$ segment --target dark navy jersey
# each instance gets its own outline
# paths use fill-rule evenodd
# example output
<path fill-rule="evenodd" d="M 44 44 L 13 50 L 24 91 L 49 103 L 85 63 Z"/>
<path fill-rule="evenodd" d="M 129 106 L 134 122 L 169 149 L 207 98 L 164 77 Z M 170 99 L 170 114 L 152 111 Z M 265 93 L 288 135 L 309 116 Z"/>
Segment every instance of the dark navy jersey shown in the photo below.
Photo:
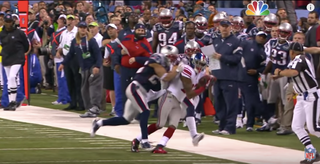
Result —
<path fill-rule="evenodd" d="M 257 27 L 254 27 L 247 33 L 249 37 L 254 38 L 259 31 Z"/>
<path fill-rule="evenodd" d="M 156 63 L 160 64 L 168 70 L 169 70 L 169 67 L 167 66 L 167 62 L 165 59 L 165 57 L 158 54 L 154 54 L 150 56 L 150 57 L 145 63 L 143 67 L 139 68 L 134 77 L 133 80 L 139 82 L 144 88 L 147 92 L 150 90 L 158 91 L 157 90 L 162 87 L 161 86 L 160 79 L 162 77 L 158 77 L 156 73 L 155 72 L 154 68 L 149 66 L 149 64 Z"/>
<path fill-rule="evenodd" d="M 203 34 L 205 35 L 200 38 L 197 39 L 202 42 L 205 46 L 213 44 L 212 43 L 212 35 L 210 34 Z"/>
<path fill-rule="evenodd" d="M 247 33 L 241 32 L 236 32 L 238 33 L 234 33 L 237 38 L 241 41 L 248 40 L 249 36 Z"/>
<path fill-rule="evenodd" d="M 158 41 L 159 47 L 158 48 L 160 49 L 165 46 L 167 45 L 171 45 L 175 44 L 176 41 L 181 38 L 181 32 L 183 29 L 183 22 L 181 21 L 176 21 L 168 28 L 164 28 L 161 23 L 154 24 L 153 31 L 158 33 L 158 37 L 159 43 Z"/>
<path fill-rule="evenodd" d="M 290 42 L 286 41 L 285 43 L 280 44 L 278 41 L 278 39 L 270 39 L 265 45 L 265 49 L 267 56 L 268 56 L 272 63 L 272 73 L 271 71 L 272 75 L 274 71 L 277 67 L 278 68 L 282 70 L 286 69 L 288 64 L 289 64 L 290 60 L 289 50 Z"/>

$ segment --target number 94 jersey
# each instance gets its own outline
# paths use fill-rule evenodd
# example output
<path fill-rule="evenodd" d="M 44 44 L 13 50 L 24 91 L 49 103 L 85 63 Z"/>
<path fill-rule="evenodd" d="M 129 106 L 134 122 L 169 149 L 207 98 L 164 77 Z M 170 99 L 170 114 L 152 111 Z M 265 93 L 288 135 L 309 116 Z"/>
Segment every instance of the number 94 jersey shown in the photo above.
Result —
<path fill-rule="evenodd" d="M 272 69 L 271 71 L 272 75 L 274 71 L 277 67 L 278 68 L 282 70 L 286 69 L 290 61 L 289 49 L 290 43 L 291 42 L 287 41 L 281 44 L 278 41 L 278 39 L 270 39 L 265 45 L 265 51 L 268 58 L 267 60 L 271 61 L 272 63 Z M 268 64 L 268 61 L 267 62 Z"/>
<path fill-rule="evenodd" d="M 135 81 L 136 81 L 142 85 L 147 92 L 150 90 L 158 91 L 161 87 L 160 79 L 155 72 L 154 68 L 149 66 L 149 64 L 156 63 L 162 65 L 167 70 L 171 69 L 170 68 L 166 59 L 163 54 L 152 54 L 149 59 L 145 62 L 144 66 L 138 69 L 133 79 Z"/>
<path fill-rule="evenodd" d="M 158 34 L 158 48 L 162 49 L 161 48 L 167 45 L 174 45 L 177 40 L 181 38 L 181 32 L 183 29 L 183 22 L 181 21 L 174 21 L 171 26 L 172 27 L 166 28 L 164 28 L 161 23 L 158 23 L 154 25 L 153 30 L 155 32 Z"/>

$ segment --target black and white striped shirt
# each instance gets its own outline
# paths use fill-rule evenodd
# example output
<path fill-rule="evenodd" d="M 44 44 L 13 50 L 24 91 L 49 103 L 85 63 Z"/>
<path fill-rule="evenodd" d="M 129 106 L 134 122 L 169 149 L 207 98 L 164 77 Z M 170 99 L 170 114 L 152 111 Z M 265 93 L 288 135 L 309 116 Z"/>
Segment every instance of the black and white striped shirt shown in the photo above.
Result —
<path fill-rule="evenodd" d="M 300 55 L 296 56 L 294 60 L 293 60 L 288 64 L 288 68 L 291 69 L 297 70 L 299 73 L 298 75 L 290 78 L 291 82 L 293 82 L 293 88 L 295 91 L 295 92 L 299 94 L 307 92 L 316 92 L 318 85 L 317 81 L 316 81 L 314 68 L 311 62 L 304 56 L 306 55 Z"/>

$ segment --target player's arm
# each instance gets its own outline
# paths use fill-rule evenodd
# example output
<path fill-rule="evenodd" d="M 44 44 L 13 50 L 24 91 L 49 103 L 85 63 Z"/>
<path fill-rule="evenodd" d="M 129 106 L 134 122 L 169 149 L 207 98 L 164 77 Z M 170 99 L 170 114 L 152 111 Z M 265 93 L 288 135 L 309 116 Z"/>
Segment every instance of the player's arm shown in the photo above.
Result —
<path fill-rule="evenodd" d="M 304 50 L 304 52 L 312 54 L 319 54 L 320 56 L 320 47 L 305 47 Z"/>
<path fill-rule="evenodd" d="M 291 68 L 290 69 L 280 70 L 275 70 L 275 75 L 282 77 L 284 76 L 287 77 L 293 77 L 299 75 L 299 72 L 301 72 L 305 70 L 306 68 L 304 63 L 302 59 L 300 58 L 295 58 L 291 65 L 287 67 Z"/>
<path fill-rule="evenodd" d="M 267 61 L 269 62 L 267 63 L 265 68 L 263 72 L 261 73 L 265 75 L 271 72 L 272 66 L 272 62 L 271 61 Z"/>
<path fill-rule="evenodd" d="M 271 55 L 271 48 L 270 41 L 269 41 L 265 44 L 264 48 L 265 47 L 266 62 L 266 66 L 263 72 L 261 73 L 265 75 L 271 72 L 272 66 L 271 57 L 270 59 Z"/>
<path fill-rule="evenodd" d="M 161 77 L 161 80 L 165 82 L 168 82 L 172 80 L 179 72 L 178 69 L 177 71 L 178 66 L 173 66 L 172 71 L 168 72 L 166 70 L 163 66 L 157 63 L 151 63 L 147 65 L 151 66 L 150 67 L 154 68 L 154 70 L 158 77 Z"/>
<path fill-rule="evenodd" d="M 152 42 L 152 50 L 155 54 L 156 52 L 159 41 L 158 38 L 157 25 L 158 24 L 154 25 L 153 30 L 152 28 L 153 32 L 153 36 L 152 39 L 153 37 Z"/>
<path fill-rule="evenodd" d="M 183 87 L 184 90 L 186 94 L 186 97 L 189 99 L 196 97 L 196 96 L 201 94 L 206 88 L 204 86 L 200 86 L 198 89 L 194 90 L 193 89 L 193 84 L 191 80 L 191 76 L 190 78 L 186 77 L 186 75 L 183 71 L 180 77 Z"/>

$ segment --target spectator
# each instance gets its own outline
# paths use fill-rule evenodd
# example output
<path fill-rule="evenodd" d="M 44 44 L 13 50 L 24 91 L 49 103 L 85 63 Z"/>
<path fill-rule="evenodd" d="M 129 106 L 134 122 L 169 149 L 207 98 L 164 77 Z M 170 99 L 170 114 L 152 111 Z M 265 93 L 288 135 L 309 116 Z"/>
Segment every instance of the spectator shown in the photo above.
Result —
<path fill-rule="evenodd" d="M 72 40 L 69 52 L 62 64 L 59 67 L 59 71 L 62 71 L 64 67 L 72 62 L 76 61 L 80 65 L 81 71 L 82 80 L 81 84 L 81 96 L 83 97 L 83 101 L 85 108 L 89 110 L 84 114 L 79 116 L 83 118 L 90 117 L 96 117 L 100 112 L 101 106 L 101 102 L 102 78 L 102 71 L 100 71 L 102 67 L 102 57 L 97 43 L 90 33 L 87 30 L 88 25 L 84 22 L 80 22 L 78 26 L 78 31 L 76 35 L 75 39 Z"/>
<path fill-rule="evenodd" d="M 63 66 L 64 67 L 64 71 L 66 78 L 69 91 L 71 100 L 69 106 L 63 110 L 83 110 L 85 109 L 81 95 L 81 76 L 79 72 L 80 66 L 79 67 L 79 62 L 75 59 L 73 60 L 68 61 L 68 64 Z M 69 50 L 71 45 L 72 40 L 74 39 L 78 30 L 78 29 L 75 25 L 74 17 L 73 15 L 69 15 L 65 18 L 67 18 L 67 28 L 61 35 L 62 39 L 60 40 L 58 49 L 56 55 L 57 59 L 62 57 L 66 58 L 69 54 Z"/>
<path fill-rule="evenodd" d="M 28 22 L 28 27 L 32 29 L 35 29 L 39 26 L 39 22 L 36 18 L 36 14 L 34 10 L 30 9 L 28 13 L 28 18 L 29 24 Z"/>
<path fill-rule="evenodd" d="M 276 13 L 276 15 L 277 13 L 280 17 L 279 21 L 280 20 L 284 18 L 288 18 L 288 16 L 287 11 L 283 8 L 279 8 Z"/>
<path fill-rule="evenodd" d="M 273 26 L 271 30 L 271 37 L 275 39 L 278 38 L 278 26 Z"/>
<path fill-rule="evenodd" d="M 94 16 L 90 14 L 86 16 L 85 21 L 88 25 L 93 22 L 95 21 Z"/>

